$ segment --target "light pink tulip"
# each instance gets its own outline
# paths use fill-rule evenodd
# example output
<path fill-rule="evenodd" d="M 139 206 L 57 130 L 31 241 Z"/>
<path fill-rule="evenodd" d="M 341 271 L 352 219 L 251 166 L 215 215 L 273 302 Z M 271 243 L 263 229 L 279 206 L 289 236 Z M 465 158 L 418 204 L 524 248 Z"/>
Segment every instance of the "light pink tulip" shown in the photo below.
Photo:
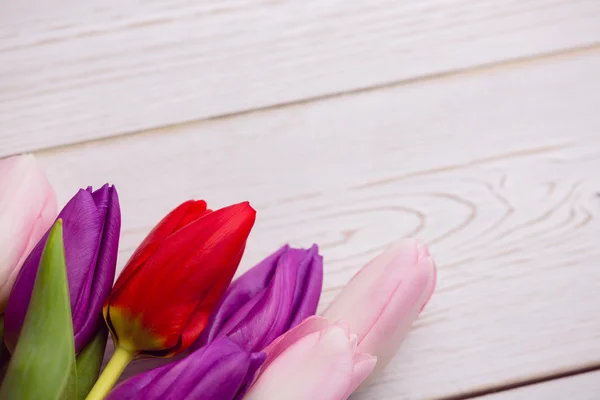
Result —
<path fill-rule="evenodd" d="M 375 374 L 385 368 L 406 337 L 414 321 L 431 296 L 435 287 L 436 273 L 435 264 L 422 240 L 405 239 L 395 243 L 361 269 L 336 298 L 322 315 L 331 321 L 344 320 L 349 324 L 350 330 L 358 335 L 358 350 L 376 356 L 378 360 Z"/>
<path fill-rule="evenodd" d="M 23 155 L 0 160 L 0 313 L 4 313 L 9 295 L 17 275 L 24 261 L 30 252 L 54 221 L 57 214 L 57 205 L 54 191 L 48 182 L 47 178 L 39 167 L 34 155 Z"/>
<path fill-rule="evenodd" d="M 314 316 L 305 320 L 299 325 L 278 338 L 265 350 L 267 358 L 257 375 L 258 377 L 244 398 L 246 400 L 345 400 L 375 368 L 376 358 L 357 351 L 356 335 L 350 333 L 347 325 L 342 322 L 331 324 L 325 318 Z"/>

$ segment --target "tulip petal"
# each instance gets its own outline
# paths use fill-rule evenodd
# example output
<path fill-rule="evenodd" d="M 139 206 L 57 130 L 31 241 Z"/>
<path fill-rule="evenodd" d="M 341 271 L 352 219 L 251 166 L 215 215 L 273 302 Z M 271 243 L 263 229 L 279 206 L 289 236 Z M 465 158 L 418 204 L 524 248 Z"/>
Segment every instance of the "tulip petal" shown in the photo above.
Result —
<path fill-rule="evenodd" d="M 385 367 L 409 332 L 412 324 L 430 297 L 434 289 L 436 276 L 435 265 L 423 241 L 407 239 L 395 243 L 360 270 L 335 299 L 323 315 L 333 321 L 341 319 L 348 321 L 350 329 L 358 335 L 358 350 L 378 357 L 375 374 Z"/>
<path fill-rule="evenodd" d="M 323 258 L 318 253 L 318 247 L 315 243 L 307 252 L 295 248 L 286 253 L 289 258 L 284 264 L 296 266 L 297 273 L 296 282 L 293 299 L 295 314 L 293 320 L 289 323 L 290 327 L 295 327 L 302 321 L 316 312 L 322 289 L 323 283 Z"/>
<path fill-rule="evenodd" d="M 81 296 L 77 304 L 79 310 L 85 311 L 84 318 L 78 322 L 78 328 L 75 335 L 76 347 L 89 342 L 97 332 L 98 326 L 103 325 L 101 318 L 102 307 L 106 297 L 110 293 L 115 276 L 121 225 L 121 216 L 118 195 L 115 188 L 105 185 L 102 189 L 94 192 L 93 197 L 100 214 L 104 215 L 104 221 L 96 264 L 85 292 Z M 104 188 L 108 193 L 107 197 L 100 191 Z M 102 196 L 100 201 L 98 198 L 98 191 Z"/>
<path fill-rule="evenodd" d="M 63 232 L 71 229 L 74 233 L 64 238 L 64 246 L 67 259 L 67 266 L 73 260 L 89 266 L 94 255 L 90 254 L 87 249 L 96 247 L 97 235 L 87 228 L 87 223 L 92 221 L 86 218 L 80 222 L 79 217 L 91 212 L 95 214 L 95 206 L 90 193 L 85 190 L 80 190 L 67 204 L 61 212 L 59 218 L 66 217 L 63 221 Z M 5 341 L 9 350 L 14 348 L 26 314 L 42 253 L 50 232 L 47 232 L 33 250 L 25 262 L 16 280 L 6 311 Z M 70 299 L 72 307 L 78 295 L 80 288 L 73 285 L 70 289 L 74 294 Z M 81 272 L 77 271 L 67 272 L 69 279 L 75 279 Z M 78 240 L 71 240 L 74 236 Z M 81 268 L 82 271 L 89 268 Z"/>
<path fill-rule="evenodd" d="M 434 285 L 433 279 L 435 268 L 432 258 L 428 257 L 414 268 L 405 273 L 393 295 L 394 299 L 388 303 L 379 316 L 379 321 L 372 326 L 359 343 L 358 347 L 360 351 L 378 355 L 379 359 L 375 373 L 380 373 L 389 362 L 408 334 L 414 322 L 431 292 Z"/>
<path fill-rule="evenodd" d="M 2 278 L 2 284 L 0 284 L 0 313 L 6 309 L 10 293 L 21 269 L 21 268 L 31 251 L 49 228 L 49 226 L 55 218 L 57 211 L 56 199 L 52 193 L 52 198 L 48 198 L 41 211 L 39 216 L 37 217 L 29 234 L 24 233 L 25 236 L 29 235 L 29 239 L 21 256 L 12 270 L 7 277 Z M 26 221 L 23 218 L 22 223 Z M 6 224 L 4 227 L 7 228 Z"/>
<path fill-rule="evenodd" d="M 286 245 L 241 276 L 229 288 L 222 302 L 208 324 L 206 329 L 195 345 L 196 349 L 219 336 L 226 336 L 250 352 L 261 351 L 279 336 L 295 326 L 301 321 L 315 313 L 320 295 L 323 275 L 322 257 L 318 253 L 318 248 L 315 244 L 308 250 L 291 248 Z"/>
<path fill-rule="evenodd" d="M 180 347 L 184 349 L 189 347 L 195 342 L 206 326 L 211 312 L 215 307 L 217 300 L 204 302 L 205 298 L 200 302 L 190 316 L 185 327 L 182 330 Z M 237 255 L 233 256 L 229 264 L 224 266 L 223 271 L 235 271 L 241 260 L 245 248 L 243 245 Z M 229 283 L 234 276 L 230 275 L 225 280 L 216 282 L 212 286 L 211 290 L 214 290 L 214 293 L 219 293 L 219 299 L 226 290 Z"/>
<path fill-rule="evenodd" d="M 182 227 L 188 224 L 190 220 L 194 220 L 210 212 L 207 208 L 206 202 L 202 200 L 197 201 L 191 200 L 183 203 L 169 213 L 155 226 L 136 250 L 135 250 L 127 264 L 127 268 L 122 271 L 114 285 L 113 291 L 118 290 L 134 274 L 136 270 L 152 256 L 161 243 L 170 235 Z M 191 216 L 187 216 L 188 212 Z"/>
<path fill-rule="evenodd" d="M 325 318 L 317 316 L 311 316 L 295 327 L 273 341 L 264 351 L 267 355 L 265 362 L 261 368 L 262 371 L 267 368 L 271 362 L 279 356 L 288 348 L 307 335 L 326 329 L 329 325 L 329 321 Z"/>
<path fill-rule="evenodd" d="M 109 395 L 108 400 L 131 400 L 141 398 L 148 400 L 176 400 L 185 399 L 226 400 L 241 399 L 248 383 L 264 359 L 264 355 L 259 353 L 249 354 L 227 338 L 219 338 L 210 344 L 191 353 L 183 359 L 154 369 L 134 377 L 117 386 Z"/>
<path fill-rule="evenodd" d="M 349 342 L 343 329 L 335 326 L 331 326 L 323 331 L 315 332 L 303 337 L 273 360 L 269 367 L 265 369 L 250 389 L 246 395 L 245 400 L 304 400 L 308 399 L 323 400 L 345 400 L 349 385 L 352 381 L 354 371 L 352 343 Z"/>
<path fill-rule="evenodd" d="M 225 331 L 224 327 L 237 312 L 242 307 L 250 302 L 254 303 L 258 302 L 261 295 L 270 282 L 280 256 L 290 248 L 287 244 L 246 272 L 239 278 L 232 282 L 216 312 L 212 316 L 210 321 L 206 329 L 196 343 L 195 348 L 201 347 L 214 340 Z"/>
<path fill-rule="evenodd" d="M 254 381 L 254 377 L 255 378 L 262 365 L 265 361 L 267 356 L 264 352 L 255 352 L 250 354 L 250 361 L 248 371 L 245 378 L 236 395 L 232 400 L 242 400 Z"/>
<path fill-rule="evenodd" d="M 285 329 L 289 324 L 290 311 L 293 299 L 285 292 L 293 288 L 295 276 L 291 276 L 290 272 L 296 272 L 291 268 L 277 268 L 273 277 L 268 286 L 265 290 L 239 309 L 237 314 L 224 325 L 223 329 L 233 341 L 243 346 L 250 351 L 260 351 L 287 329 Z M 286 258 L 287 252 L 281 258 Z"/>
<path fill-rule="evenodd" d="M 60 212 L 59 217 L 63 222 L 64 242 L 75 338 L 76 351 L 79 352 L 93 336 L 100 321 L 101 306 L 109 292 L 115 274 L 118 239 L 120 228 L 120 211 L 115 189 L 106 185 L 93 193 L 91 188 L 79 190 Z M 6 310 L 6 330 L 5 341 L 9 350 L 14 348 L 24 319 L 43 248 L 48 236 L 47 232 L 30 254 L 16 279 Z"/>
<path fill-rule="evenodd" d="M 361 342 L 379 318 L 381 313 L 392 298 L 401 283 L 404 273 L 414 266 L 419 252 L 413 241 L 401 240 L 371 261 L 354 276 L 341 293 L 322 314 L 332 321 L 343 319 L 350 323 L 350 328 L 359 335 L 359 340 Z"/>
<path fill-rule="evenodd" d="M 374 370 L 376 366 L 377 362 L 377 358 L 370 355 L 366 353 L 356 353 L 354 356 L 354 368 L 350 385 L 346 393 L 346 398 L 357 389 Z"/>
<path fill-rule="evenodd" d="M 0 160 L 0 215 L 0 314 L 6 309 L 9 295 L 18 274 L 27 256 L 52 224 L 56 216 L 57 210 L 56 198 L 53 190 L 37 163 L 34 155 L 22 155 Z"/>
<path fill-rule="evenodd" d="M 89 311 L 88 307 L 90 298 L 95 294 L 92 290 L 92 286 L 96 269 L 96 263 L 101 246 L 109 195 L 109 185 L 105 185 L 94 193 L 90 186 L 86 191 L 90 197 L 86 199 L 85 205 L 77 209 L 77 218 L 69 218 L 70 227 L 67 227 L 69 234 L 66 239 L 68 244 L 76 244 L 78 253 L 70 252 L 71 248 L 67 249 L 68 265 L 73 266 L 68 269 L 73 317 L 73 322 L 76 329 L 75 343 L 82 340 L 78 337 L 80 327 L 85 321 Z M 90 337 L 93 332 L 84 332 Z M 64 208 L 69 212 L 75 212 L 70 209 Z M 82 237 L 87 240 L 79 241 Z"/>
<path fill-rule="evenodd" d="M 179 353 L 193 343 L 204 328 L 209 316 L 220 300 L 231 280 L 242 256 L 246 241 L 255 219 L 255 211 L 245 202 L 205 214 L 167 236 L 159 243 L 153 244 L 155 250 L 144 262 L 142 267 L 128 263 L 104 308 L 105 318 L 117 341 L 126 340 L 128 347 L 143 355 L 166 357 Z M 127 338 L 120 337 L 119 332 L 126 332 Z M 134 258 L 134 264 L 140 259 Z"/>

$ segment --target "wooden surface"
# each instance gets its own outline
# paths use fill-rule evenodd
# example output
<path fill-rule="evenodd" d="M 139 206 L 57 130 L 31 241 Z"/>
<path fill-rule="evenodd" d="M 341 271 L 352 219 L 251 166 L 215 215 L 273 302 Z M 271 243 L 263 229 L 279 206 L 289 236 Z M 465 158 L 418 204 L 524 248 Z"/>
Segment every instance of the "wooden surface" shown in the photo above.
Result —
<path fill-rule="evenodd" d="M 584 399 L 600 387 L 594 373 L 503 391 L 511 387 L 600 365 L 600 225 L 600 23 L 600 1 L 488 1 L 366 2 L 178 1 L 34 2 L 30 0 L 0 5 L 0 156 L 33 150 L 55 188 L 62 204 L 81 186 L 116 183 L 124 212 L 119 267 L 158 219 L 185 198 L 205 198 L 212 207 L 248 199 L 258 211 L 258 219 L 241 266 L 241 272 L 286 241 L 303 247 L 317 241 L 326 259 L 324 307 L 356 270 L 393 240 L 406 236 L 426 238 L 439 265 L 439 287 L 399 354 L 379 379 L 352 400 L 457 399 L 500 390 L 489 399 L 513 399 L 514 393 L 553 393 L 552 384 L 571 395 L 562 398 Z"/>
<path fill-rule="evenodd" d="M 2 157 L 11 150 L 22 151 L 77 142 L 189 121 L 289 103 L 397 82 L 410 81 L 489 64 L 593 45 L 599 38 L 600 3 L 596 0 L 520 0 L 516 1 L 430 0 L 403 2 L 392 0 L 356 1 L 162 0 L 158 1 L 124 0 L 4 0 L 0 13 L 0 128 L 9 145 L 0 147 Z"/>
<path fill-rule="evenodd" d="M 585 400 L 596 400 L 599 398 L 600 380 L 600 372 L 583 373 L 573 377 L 559 379 L 507 391 L 476 398 L 479 400 L 530 400 L 534 399 L 553 400 L 564 400 L 568 399 Z"/>

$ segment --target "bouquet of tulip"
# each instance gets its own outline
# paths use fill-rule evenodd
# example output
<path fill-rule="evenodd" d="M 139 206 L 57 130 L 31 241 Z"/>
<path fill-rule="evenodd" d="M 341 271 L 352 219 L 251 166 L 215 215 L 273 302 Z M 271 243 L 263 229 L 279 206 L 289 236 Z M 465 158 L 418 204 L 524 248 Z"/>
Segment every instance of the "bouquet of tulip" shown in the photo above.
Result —
<path fill-rule="evenodd" d="M 108 184 L 95 191 L 90 188 L 79 190 L 58 214 L 54 192 L 31 155 L 0 160 L 0 280 L 0 300 L 3 343 L 0 399 L 97 399 L 308 400 L 343 400 L 386 366 L 410 330 L 411 325 L 429 299 L 435 287 L 435 265 L 422 241 L 406 239 L 395 243 L 360 270 L 320 316 L 315 316 L 322 288 L 323 262 L 316 245 L 304 250 L 285 245 L 232 282 L 257 214 L 247 201 L 212 211 L 204 201 L 186 201 L 165 216 L 139 245 L 115 281 L 121 219 L 117 190 Z M 138 374 L 117 384 L 129 362 L 142 357 L 168 358 L 175 356 L 176 360 Z M 107 365 L 101 370 L 109 333 L 115 346 Z"/>

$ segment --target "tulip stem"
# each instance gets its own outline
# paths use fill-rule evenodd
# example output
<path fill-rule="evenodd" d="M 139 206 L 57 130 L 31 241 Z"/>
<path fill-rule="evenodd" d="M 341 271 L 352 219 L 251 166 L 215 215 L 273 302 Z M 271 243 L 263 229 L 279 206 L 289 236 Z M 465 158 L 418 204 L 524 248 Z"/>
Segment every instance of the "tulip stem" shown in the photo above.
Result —
<path fill-rule="evenodd" d="M 134 353 L 123 347 L 118 346 L 115 350 L 107 365 L 87 396 L 85 400 L 102 400 L 109 392 L 115 384 L 126 367 L 134 357 Z"/>

